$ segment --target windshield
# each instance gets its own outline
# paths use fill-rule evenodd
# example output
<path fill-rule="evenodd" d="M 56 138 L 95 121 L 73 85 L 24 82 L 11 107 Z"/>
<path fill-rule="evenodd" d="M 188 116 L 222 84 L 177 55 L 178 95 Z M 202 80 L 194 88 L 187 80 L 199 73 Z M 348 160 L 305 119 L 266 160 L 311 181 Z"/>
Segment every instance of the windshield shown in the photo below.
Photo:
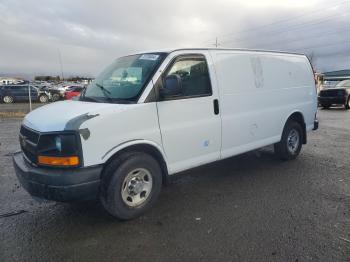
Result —
<path fill-rule="evenodd" d="M 164 58 L 165 53 L 149 53 L 145 54 L 141 54 L 128 56 L 119 58 L 102 72 L 86 89 L 84 93 L 81 97 L 81 100 L 86 100 L 99 102 L 128 103 L 136 102 L 149 80 Z"/>
<path fill-rule="evenodd" d="M 337 87 L 350 87 L 350 80 L 346 80 L 342 81 L 335 86 Z"/>

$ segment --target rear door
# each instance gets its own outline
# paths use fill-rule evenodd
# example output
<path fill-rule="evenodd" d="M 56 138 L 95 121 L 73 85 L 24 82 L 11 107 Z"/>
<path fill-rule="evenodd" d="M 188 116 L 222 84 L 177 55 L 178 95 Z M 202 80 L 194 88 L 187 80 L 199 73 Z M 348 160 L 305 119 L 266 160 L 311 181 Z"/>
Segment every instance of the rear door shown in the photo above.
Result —
<path fill-rule="evenodd" d="M 29 100 L 28 85 L 24 86 L 20 85 L 22 86 L 16 86 L 17 98 L 18 96 L 17 100 L 23 100 L 21 101 L 28 100 Z"/>
<path fill-rule="evenodd" d="M 164 72 L 157 82 L 156 87 L 162 88 L 164 79 L 167 75 L 178 74 L 181 78 L 183 89 L 183 94 L 175 98 L 157 102 L 158 109 L 159 123 L 162 137 L 163 147 L 168 160 L 169 173 L 174 173 L 219 159 L 221 146 L 221 122 L 218 105 L 218 95 L 215 84 L 210 81 L 215 78 L 211 69 L 211 59 L 208 63 L 208 52 L 204 52 L 193 54 L 172 54 L 171 60 Z"/>
<path fill-rule="evenodd" d="M 38 91 L 34 86 L 30 86 L 30 92 L 31 100 L 37 100 L 38 96 Z"/>
<path fill-rule="evenodd" d="M 7 91 L 6 93 L 7 95 L 11 95 L 14 99 L 16 101 L 22 101 L 24 98 L 24 91 L 22 90 L 22 86 L 16 85 L 10 85 L 6 87 Z"/>

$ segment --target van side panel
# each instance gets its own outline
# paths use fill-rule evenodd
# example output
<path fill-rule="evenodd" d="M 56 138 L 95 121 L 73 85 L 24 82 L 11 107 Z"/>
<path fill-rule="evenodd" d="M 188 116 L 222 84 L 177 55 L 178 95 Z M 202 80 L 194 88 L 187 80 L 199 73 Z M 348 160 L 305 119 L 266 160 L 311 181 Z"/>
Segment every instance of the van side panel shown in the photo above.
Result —
<path fill-rule="evenodd" d="M 302 112 L 308 129 L 313 125 L 314 117 L 317 109 L 316 96 L 312 72 L 308 61 L 306 57 L 299 55 L 261 52 L 214 50 L 211 54 L 214 62 L 219 89 L 222 124 L 222 158 L 228 157 L 274 143 L 279 141 L 286 121 L 293 112 Z"/>

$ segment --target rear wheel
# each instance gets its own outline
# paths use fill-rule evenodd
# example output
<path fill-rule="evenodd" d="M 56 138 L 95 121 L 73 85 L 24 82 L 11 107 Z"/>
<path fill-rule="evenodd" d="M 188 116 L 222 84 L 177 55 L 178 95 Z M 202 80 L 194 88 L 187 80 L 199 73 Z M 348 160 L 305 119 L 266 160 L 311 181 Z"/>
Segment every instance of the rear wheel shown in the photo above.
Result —
<path fill-rule="evenodd" d="M 321 106 L 325 109 L 329 109 L 330 107 L 330 105 L 328 105 L 322 104 Z"/>
<path fill-rule="evenodd" d="M 301 150 L 303 138 L 303 134 L 301 125 L 297 122 L 293 121 L 288 121 L 284 128 L 282 135 L 281 141 L 280 142 L 275 144 L 274 146 L 275 152 L 276 155 L 283 160 L 291 160 L 296 158 L 299 154 Z"/>
<path fill-rule="evenodd" d="M 105 209 L 112 215 L 121 220 L 126 220 L 135 218 L 141 215 L 153 206 L 160 193 L 162 182 L 162 171 L 157 161 L 151 156 L 144 153 L 135 152 L 119 157 L 111 162 L 104 170 L 101 187 L 100 199 Z"/>
<path fill-rule="evenodd" d="M 42 103 L 46 103 L 50 100 L 49 99 L 47 95 L 40 95 L 39 97 L 39 101 Z"/>
<path fill-rule="evenodd" d="M 14 102 L 14 98 L 13 97 L 9 95 L 5 95 L 2 100 L 3 100 L 4 103 L 9 104 Z"/>
<path fill-rule="evenodd" d="M 58 94 L 53 94 L 52 96 L 52 100 L 51 98 L 52 102 L 56 102 L 56 101 L 60 100 L 60 95 Z"/>

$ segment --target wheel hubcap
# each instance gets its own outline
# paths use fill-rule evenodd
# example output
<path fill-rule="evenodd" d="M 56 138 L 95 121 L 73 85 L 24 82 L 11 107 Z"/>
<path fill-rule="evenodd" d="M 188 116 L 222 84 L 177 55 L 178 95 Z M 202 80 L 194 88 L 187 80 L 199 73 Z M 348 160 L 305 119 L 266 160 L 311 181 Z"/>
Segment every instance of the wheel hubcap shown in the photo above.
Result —
<path fill-rule="evenodd" d="M 300 138 L 299 132 L 297 130 L 293 129 L 292 129 L 289 134 L 287 140 L 287 147 L 290 152 L 290 153 L 295 154 L 299 146 Z"/>
<path fill-rule="evenodd" d="M 147 170 L 142 168 L 138 168 L 130 172 L 125 178 L 122 185 L 121 192 L 122 198 L 125 204 L 130 207 L 135 207 L 139 206 L 147 200 L 151 192 L 152 188 L 152 178 L 151 173 Z"/>
<path fill-rule="evenodd" d="M 12 98 L 8 96 L 5 96 L 4 98 L 4 102 L 7 103 L 11 103 L 12 102 Z"/>

